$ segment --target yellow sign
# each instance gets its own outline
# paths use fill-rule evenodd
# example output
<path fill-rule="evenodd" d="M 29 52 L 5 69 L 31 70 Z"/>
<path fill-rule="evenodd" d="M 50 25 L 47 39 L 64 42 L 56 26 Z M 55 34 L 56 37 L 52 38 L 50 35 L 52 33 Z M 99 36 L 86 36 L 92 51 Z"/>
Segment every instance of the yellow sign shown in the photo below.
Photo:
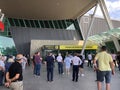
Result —
<path fill-rule="evenodd" d="M 83 46 L 79 45 L 60 45 L 60 50 L 81 50 Z M 96 45 L 92 45 L 94 46 L 86 46 L 85 50 L 95 50 L 99 47 Z"/>

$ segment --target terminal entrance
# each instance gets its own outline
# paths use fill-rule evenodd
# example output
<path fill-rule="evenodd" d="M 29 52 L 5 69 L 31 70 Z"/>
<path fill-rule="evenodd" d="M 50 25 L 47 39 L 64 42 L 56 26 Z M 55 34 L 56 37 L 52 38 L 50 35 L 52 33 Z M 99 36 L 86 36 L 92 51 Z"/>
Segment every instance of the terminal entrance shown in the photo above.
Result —
<path fill-rule="evenodd" d="M 42 51 L 42 56 L 45 57 L 46 56 L 48 52 L 52 52 L 56 57 L 58 54 L 59 53 L 61 53 L 64 58 L 67 52 L 68 53 L 72 55 L 75 53 L 79 53 L 80 55 L 82 48 L 82 46 L 78 45 L 44 45 L 44 47 L 43 45 L 41 49 Z M 95 46 L 88 46 L 85 48 L 84 55 L 87 56 L 87 54 L 91 53 L 92 54 L 96 54 L 96 50 L 98 49 L 98 46 L 94 45 Z"/>

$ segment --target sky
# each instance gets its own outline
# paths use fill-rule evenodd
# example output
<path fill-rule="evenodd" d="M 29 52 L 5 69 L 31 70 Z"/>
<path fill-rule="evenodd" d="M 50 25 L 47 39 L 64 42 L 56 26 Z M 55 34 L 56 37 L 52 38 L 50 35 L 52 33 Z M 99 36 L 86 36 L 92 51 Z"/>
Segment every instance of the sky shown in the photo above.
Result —
<path fill-rule="evenodd" d="M 105 0 L 106 5 L 111 19 L 120 20 L 120 0 Z M 100 8 L 98 7 L 95 15 L 98 16 L 103 17 L 102 13 Z M 88 12 L 89 13 L 93 12 L 93 10 L 95 9 L 93 9 Z"/>

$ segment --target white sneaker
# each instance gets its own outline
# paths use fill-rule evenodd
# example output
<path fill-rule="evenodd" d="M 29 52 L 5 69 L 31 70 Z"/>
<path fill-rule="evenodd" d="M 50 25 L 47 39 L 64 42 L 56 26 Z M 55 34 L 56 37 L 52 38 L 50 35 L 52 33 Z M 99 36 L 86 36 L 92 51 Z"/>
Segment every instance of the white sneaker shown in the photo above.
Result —
<path fill-rule="evenodd" d="M 70 75 L 70 72 L 68 72 L 68 75 Z"/>
<path fill-rule="evenodd" d="M 82 78 L 84 75 L 85 74 L 81 74 Z"/>

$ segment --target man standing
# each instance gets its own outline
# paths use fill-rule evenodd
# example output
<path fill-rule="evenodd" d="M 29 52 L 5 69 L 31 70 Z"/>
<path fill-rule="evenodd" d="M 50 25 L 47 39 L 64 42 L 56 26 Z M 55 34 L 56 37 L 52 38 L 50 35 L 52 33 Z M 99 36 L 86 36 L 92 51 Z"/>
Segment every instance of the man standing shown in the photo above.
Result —
<path fill-rule="evenodd" d="M 35 61 L 35 75 L 38 77 L 40 77 L 40 73 L 42 61 L 42 59 L 40 55 L 40 52 L 37 52 L 34 59 Z"/>
<path fill-rule="evenodd" d="M 8 87 L 10 86 L 11 90 L 23 90 L 23 80 L 22 69 L 21 62 L 22 64 L 23 55 L 22 54 L 18 54 L 16 57 L 16 61 L 12 64 L 8 70 L 8 72 L 6 74 L 6 81 L 8 81 L 4 84 Z"/>
<path fill-rule="evenodd" d="M 112 72 L 113 76 L 115 72 L 114 69 L 114 65 L 111 55 L 106 52 L 106 46 L 102 46 L 101 48 L 101 52 L 96 55 L 93 63 L 95 63 L 93 65 L 95 69 L 96 71 L 97 69 L 97 84 L 98 90 L 102 90 L 102 88 L 101 84 L 104 80 L 105 77 L 106 86 L 106 90 L 110 90 L 110 86 L 111 76 L 111 70 Z M 98 66 L 97 67 L 96 60 L 98 62 Z"/>
<path fill-rule="evenodd" d="M 88 68 L 90 66 L 92 69 L 92 62 L 91 64 L 92 58 L 92 54 L 90 52 L 88 55 Z"/>
<path fill-rule="evenodd" d="M 75 53 L 73 59 L 72 57 L 73 68 L 73 72 L 72 81 L 74 81 L 78 82 L 78 78 L 79 66 L 80 65 L 82 64 L 82 60 L 77 56 L 77 53 Z"/>
<path fill-rule="evenodd" d="M 47 55 L 46 60 L 47 72 L 47 81 L 50 82 L 48 81 L 52 82 L 53 80 L 53 73 L 54 63 L 54 59 L 52 55 L 52 53 L 48 53 L 48 57 Z"/>
<path fill-rule="evenodd" d="M 60 53 L 59 53 L 56 59 L 58 63 L 58 70 L 59 74 L 64 74 L 63 71 L 63 59 Z"/>

